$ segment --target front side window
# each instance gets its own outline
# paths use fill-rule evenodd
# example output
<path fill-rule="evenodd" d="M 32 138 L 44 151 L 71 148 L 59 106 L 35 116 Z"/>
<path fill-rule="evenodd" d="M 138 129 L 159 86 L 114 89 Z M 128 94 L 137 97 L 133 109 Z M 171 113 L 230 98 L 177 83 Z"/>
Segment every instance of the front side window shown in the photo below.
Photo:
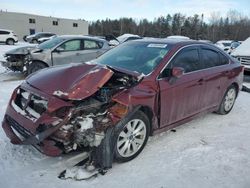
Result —
<path fill-rule="evenodd" d="M 185 73 L 187 73 L 195 71 L 202 69 L 202 65 L 201 67 L 199 56 L 198 49 L 194 48 L 192 49 L 185 49 L 177 54 L 177 55 L 172 61 L 170 64 L 171 67 L 169 68 L 172 69 L 174 67 L 179 67 L 183 68 Z"/>
<path fill-rule="evenodd" d="M 70 40 L 72 41 L 68 41 L 62 44 L 60 47 L 63 51 L 74 51 L 81 50 L 81 40 Z"/>
<path fill-rule="evenodd" d="M 123 44 L 122 44 L 110 50 L 102 55 L 96 60 L 98 64 L 108 65 L 112 67 L 116 67 L 132 71 L 135 71 L 139 73 L 148 74 L 154 70 L 155 68 L 169 51 L 170 50 L 170 46 L 166 44 L 151 43 L 145 42 L 128 42 Z"/>

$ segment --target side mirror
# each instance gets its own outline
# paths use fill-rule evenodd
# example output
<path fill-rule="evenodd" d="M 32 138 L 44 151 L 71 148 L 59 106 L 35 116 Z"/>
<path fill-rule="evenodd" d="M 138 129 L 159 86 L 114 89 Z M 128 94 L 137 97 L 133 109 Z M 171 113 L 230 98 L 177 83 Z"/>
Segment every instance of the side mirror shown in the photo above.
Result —
<path fill-rule="evenodd" d="M 172 75 L 171 73 L 172 77 L 177 78 L 181 78 L 179 77 L 183 76 L 184 72 L 184 69 L 181 67 L 173 67 L 172 70 Z"/>
<path fill-rule="evenodd" d="M 64 48 L 60 47 L 58 47 L 53 51 L 59 53 L 64 51 Z"/>

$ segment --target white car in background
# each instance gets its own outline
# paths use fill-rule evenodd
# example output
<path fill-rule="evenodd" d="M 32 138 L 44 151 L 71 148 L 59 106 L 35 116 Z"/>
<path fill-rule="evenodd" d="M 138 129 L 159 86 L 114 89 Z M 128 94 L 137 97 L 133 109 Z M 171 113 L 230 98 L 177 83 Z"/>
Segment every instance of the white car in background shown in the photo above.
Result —
<path fill-rule="evenodd" d="M 233 41 L 231 40 L 221 40 L 219 41 L 218 41 L 214 44 L 217 46 L 227 52 L 230 48 L 231 44 Z"/>
<path fill-rule="evenodd" d="M 142 39 L 143 38 L 138 35 L 130 34 L 124 34 L 118 37 L 114 40 L 110 40 L 109 43 L 110 46 L 116 46 L 122 43 L 126 42 L 130 40 Z"/>
<path fill-rule="evenodd" d="M 246 71 L 250 72 L 250 37 L 248 38 L 244 41 L 243 41 L 241 45 L 240 45 L 233 51 L 232 51 L 231 55 L 236 58 L 240 61 L 243 66 L 244 64 L 245 70 Z"/>
<path fill-rule="evenodd" d="M 0 29 L 0 42 L 5 43 L 9 45 L 13 45 L 18 42 L 18 38 L 17 36 L 12 30 Z"/>
<path fill-rule="evenodd" d="M 190 40 L 190 38 L 185 36 L 179 35 L 171 35 L 173 36 L 169 36 L 165 39 L 170 39 L 183 40 Z"/>

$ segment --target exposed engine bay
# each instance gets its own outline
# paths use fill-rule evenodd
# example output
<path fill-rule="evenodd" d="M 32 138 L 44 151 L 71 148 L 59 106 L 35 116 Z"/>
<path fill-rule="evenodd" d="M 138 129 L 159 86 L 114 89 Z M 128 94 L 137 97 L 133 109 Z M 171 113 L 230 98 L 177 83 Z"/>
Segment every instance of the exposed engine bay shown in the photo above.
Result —
<path fill-rule="evenodd" d="M 81 101 L 70 101 L 74 104 L 75 112 L 69 122 L 61 127 L 57 132 L 50 136 L 51 139 L 54 140 L 60 144 L 64 151 L 67 152 L 88 147 L 96 147 L 100 145 L 103 138 L 104 138 L 106 129 L 114 124 L 111 117 L 110 118 L 111 108 L 118 104 L 112 101 L 112 96 L 118 92 L 122 90 L 126 89 L 132 86 L 137 83 L 136 79 L 123 73 L 118 73 L 118 72 L 113 75 L 109 81 L 92 96 L 88 98 Z M 57 116 L 63 117 L 68 109 L 65 108 L 61 111 L 57 112 Z"/>
<path fill-rule="evenodd" d="M 11 106 L 17 112 L 31 121 L 35 124 L 38 124 L 33 133 L 28 131 L 20 125 L 13 123 L 10 117 L 6 118 L 8 123 L 25 138 L 22 144 L 31 144 L 43 153 L 44 151 L 39 147 L 42 147 L 48 143 L 54 148 L 52 153 L 48 150 L 47 155 L 55 156 L 61 153 L 68 153 L 74 151 L 89 152 L 92 154 L 91 158 L 96 165 L 108 167 L 104 164 L 98 164 L 103 161 L 102 158 L 102 143 L 105 138 L 107 129 L 115 126 L 128 112 L 127 106 L 122 105 L 113 100 L 112 101 L 113 96 L 120 92 L 138 84 L 139 80 L 136 76 L 105 68 L 102 70 L 112 72 L 112 74 L 108 80 L 93 94 L 88 97 L 80 100 L 77 97 L 76 100 L 68 99 L 63 95 L 53 92 L 55 97 L 67 105 L 63 106 L 49 113 L 50 100 L 45 97 L 31 91 L 21 88 L 18 89 L 15 96 L 11 102 Z M 94 70 L 100 70 L 100 66 L 96 69 L 96 65 L 82 65 L 92 67 L 86 76 L 87 77 Z M 46 123 L 47 120 L 41 120 L 45 123 L 39 123 L 40 119 L 43 119 L 44 115 L 45 119 L 56 118 L 50 123 Z M 28 79 L 26 83 L 33 83 Z M 95 162 L 93 158 L 99 158 L 95 160 Z M 49 118 L 45 116 L 48 114 Z"/>

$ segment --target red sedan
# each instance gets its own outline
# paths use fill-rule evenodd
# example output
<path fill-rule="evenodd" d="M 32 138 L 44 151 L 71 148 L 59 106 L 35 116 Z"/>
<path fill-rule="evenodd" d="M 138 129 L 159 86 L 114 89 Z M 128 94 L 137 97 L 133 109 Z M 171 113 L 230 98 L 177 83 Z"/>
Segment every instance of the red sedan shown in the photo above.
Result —
<path fill-rule="evenodd" d="M 220 114 L 228 114 L 233 107 L 236 98 L 242 86 L 243 76 L 243 68 L 240 63 L 213 45 L 190 40 L 186 41 L 154 39 L 146 40 L 142 39 L 125 43 L 107 52 L 95 60 L 84 64 L 74 64 L 67 66 L 59 66 L 39 71 L 29 77 L 14 91 L 9 103 L 2 126 L 13 144 L 31 144 L 46 155 L 55 156 L 76 150 L 90 152 L 92 163 L 96 166 L 104 168 L 111 168 L 113 159 L 122 162 L 133 160 L 143 149 L 149 136 L 172 128 L 190 120 L 203 112 L 216 112 Z"/>

